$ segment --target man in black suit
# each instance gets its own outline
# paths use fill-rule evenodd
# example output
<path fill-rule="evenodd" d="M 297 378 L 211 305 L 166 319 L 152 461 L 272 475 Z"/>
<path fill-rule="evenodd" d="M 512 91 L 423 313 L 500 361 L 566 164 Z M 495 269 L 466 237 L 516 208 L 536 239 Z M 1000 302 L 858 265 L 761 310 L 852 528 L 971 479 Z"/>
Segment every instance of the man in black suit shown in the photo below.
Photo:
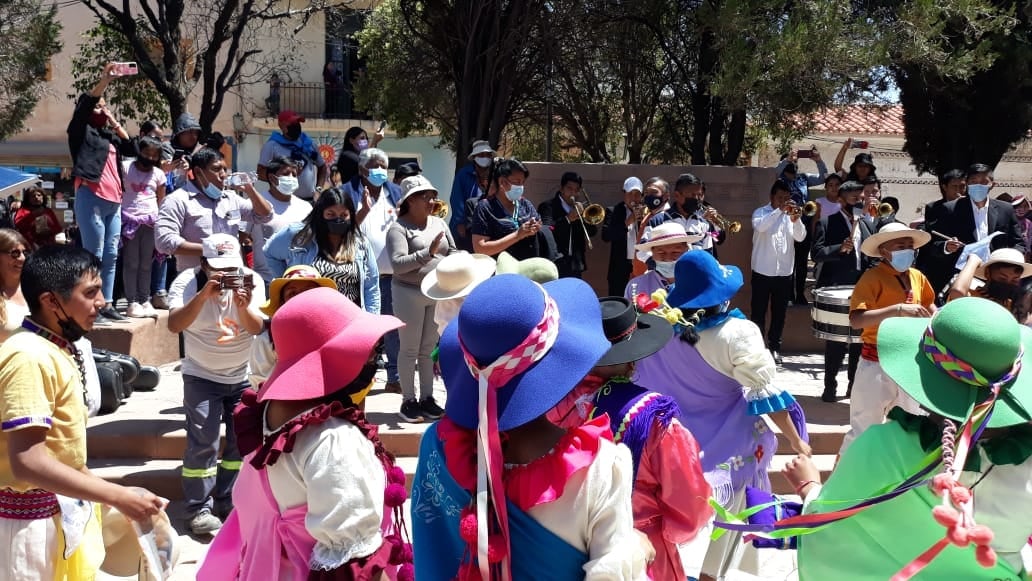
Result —
<path fill-rule="evenodd" d="M 542 225 L 549 227 L 555 240 L 558 256 L 555 260 L 560 278 L 567 277 L 581 278 L 582 274 L 586 269 L 586 254 L 588 238 L 596 234 L 597 226 L 587 224 L 581 219 L 585 208 L 578 200 L 582 185 L 582 178 L 576 172 L 566 172 L 561 177 L 560 189 L 550 201 L 544 202 L 537 208 L 542 220 Z"/>
<path fill-rule="evenodd" d="M 622 296 L 631 276 L 634 253 L 634 246 L 637 241 L 637 222 L 642 216 L 639 212 L 643 210 L 643 184 L 638 177 L 630 177 L 625 180 L 623 187 L 624 199 L 608 211 L 602 230 L 602 240 L 610 244 L 610 254 L 607 278 L 609 291 L 609 296 Z"/>
<path fill-rule="evenodd" d="M 951 237 L 951 240 L 933 240 L 934 247 L 939 248 L 955 262 L 963 245 L 979 241 L 996 232 L 1002 233 L 992 240 L 990 250 L 1002 248 L 1016 248 L 1024 254 L 1027 250 L 1013 207 L 1010 203 L 989 198 L 989 193 L 993 186 L 992 170 L 986 164 L 974 164 L 966 171 L 967 196 L 948 202 L 945 206 L 945 216 L 941 233 Z"/>
<path fill-rule="evenodd" d="M 924 221 L 921 229 L 929 233 L 942 232 L 947 215 L 946 204 L 964 196 L 966 190 L 965 173 L 959 169 L 953 169 L 939 176 L 939 186 L 941 198 L 927 204 L 924 209 Z M 957 257 L 943 253 L 944 242 L 933 234 L 932 242 L 921 249 L 917 258 L 916 267 L 927 277 L 938 297 L 947 286 L 956 271 L 954 265 Z"/>
<path fill-rule="evenodd" d="M 675 221 L 682 225 L 690 236 L 701 235 L 701 239 L 692 245 L 692 249 L 702 249 L 717 257 L 717 246 L 723 243 L 727 234 L 716 225 L 717 210 L 710 204 L 705 201 L 706 187 L 702 180 L 690 173 L 680 174 L 675 184 L 670 209 L 651 218 L 645 238 L 648 238 L 648 231 L 667 221 Z"/>
<path fill-rule="evenodd" d="M 855 285 L 861 274 L 869 265 L 869 259 L 860 250 L 861 243 L 873 233 L 873 224 L 864 211 L 864 205 L 860 200 L 864 185 L 855 181 L 847 181 L 839 187 L 840 212 L 821 218 L 815 227 L 812 256 L 818 270 L 816 288 L 840 285 Z M 848 383 L 847 398 L 852 388 L 862 345 L 859 341 L 852 343 L 825 340 L 825 368 L 823 402 L 836 402 L 837 375 L 848 352 Z"/>

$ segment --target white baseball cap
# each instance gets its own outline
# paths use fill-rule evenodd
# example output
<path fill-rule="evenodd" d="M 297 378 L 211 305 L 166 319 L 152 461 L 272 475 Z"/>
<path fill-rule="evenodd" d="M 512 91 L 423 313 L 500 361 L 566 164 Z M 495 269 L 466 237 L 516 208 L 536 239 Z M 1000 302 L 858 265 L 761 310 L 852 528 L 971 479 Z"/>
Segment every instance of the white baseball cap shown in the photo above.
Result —
<path fill-rule="evenodd" d="M 636 190 L 643 193 L 643 182 L 638 178 L 633 176 L 626 179 L 623 184 L 623 192 L 630 192 Z"/>
<path fill-rule="evenodd" d="M 235 236 L 221 234 L 213 234 L 202 240 L 202 255 L 213 269 L 243 268 L 244 265 L 239 242 Z"/>

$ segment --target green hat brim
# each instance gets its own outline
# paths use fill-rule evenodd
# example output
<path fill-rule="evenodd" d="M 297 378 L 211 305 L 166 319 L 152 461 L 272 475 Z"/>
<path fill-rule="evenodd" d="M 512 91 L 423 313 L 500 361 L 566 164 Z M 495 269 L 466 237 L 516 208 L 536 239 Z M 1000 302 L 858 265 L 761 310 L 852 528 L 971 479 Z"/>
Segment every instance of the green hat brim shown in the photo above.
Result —
<path fill-rule="evenodd" d="M 989 396 L 989 388 L 978 388 L 954 379 L 935 366 L 922 349 L 924 333 L 929 323 L 928 318 L 888 318 L 879 325 L 877 340 L 879 361 L 884 372 L 896 382 L 902 390 L 912 397 L 924 408 L 939 415 L 958 421 L 965 421 L 974 407 Z M 1016 379 L 1002 389 L 987 427 L 996 428 L 1012 426 L 1032 421 L 1032 416 L 1028 410 L 1032 410 L 1032 329 L 1021 324 L 1020 330 L 1023 349 L 1022 368 Z M 976 325 L 984 322 L 970 321 Z"/>

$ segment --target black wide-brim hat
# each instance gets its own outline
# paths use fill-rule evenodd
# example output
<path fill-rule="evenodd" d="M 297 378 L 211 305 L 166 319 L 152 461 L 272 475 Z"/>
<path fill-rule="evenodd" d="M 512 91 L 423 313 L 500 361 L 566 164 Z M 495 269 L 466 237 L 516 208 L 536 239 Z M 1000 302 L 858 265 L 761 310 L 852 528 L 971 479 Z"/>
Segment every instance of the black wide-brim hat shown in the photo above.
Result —
<path fill-rule="evenodd" d="M 612 347 L 595 365 L 600 366 L 618 365 L 640 360 L 657 352 L 669 342 L 673 335 L 673 327 L 665 319 L 649 314 L 639 314 L 629 300 L 621 297 L 605 297 L 599 299 L 603 320 L 603 328 L 607 339 L 612 343 Z"/>

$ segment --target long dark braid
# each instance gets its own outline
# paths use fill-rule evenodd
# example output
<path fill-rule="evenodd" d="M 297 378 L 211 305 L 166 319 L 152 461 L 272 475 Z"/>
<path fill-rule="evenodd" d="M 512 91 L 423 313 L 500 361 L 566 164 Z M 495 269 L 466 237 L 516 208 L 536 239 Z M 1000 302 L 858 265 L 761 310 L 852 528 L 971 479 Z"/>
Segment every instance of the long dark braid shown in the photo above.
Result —
<path fill-rule="evenodd" d="M 720 310 L 720 306 L 717 306 L 704 309 L 698 309 L 691 313 L 685 315 L 685 319 L 688 324 L 683 326 L 679 339 L 693 346 L 699 341 L 699 335 L 696 326 L 702 319 L 719 314 Z"/>

